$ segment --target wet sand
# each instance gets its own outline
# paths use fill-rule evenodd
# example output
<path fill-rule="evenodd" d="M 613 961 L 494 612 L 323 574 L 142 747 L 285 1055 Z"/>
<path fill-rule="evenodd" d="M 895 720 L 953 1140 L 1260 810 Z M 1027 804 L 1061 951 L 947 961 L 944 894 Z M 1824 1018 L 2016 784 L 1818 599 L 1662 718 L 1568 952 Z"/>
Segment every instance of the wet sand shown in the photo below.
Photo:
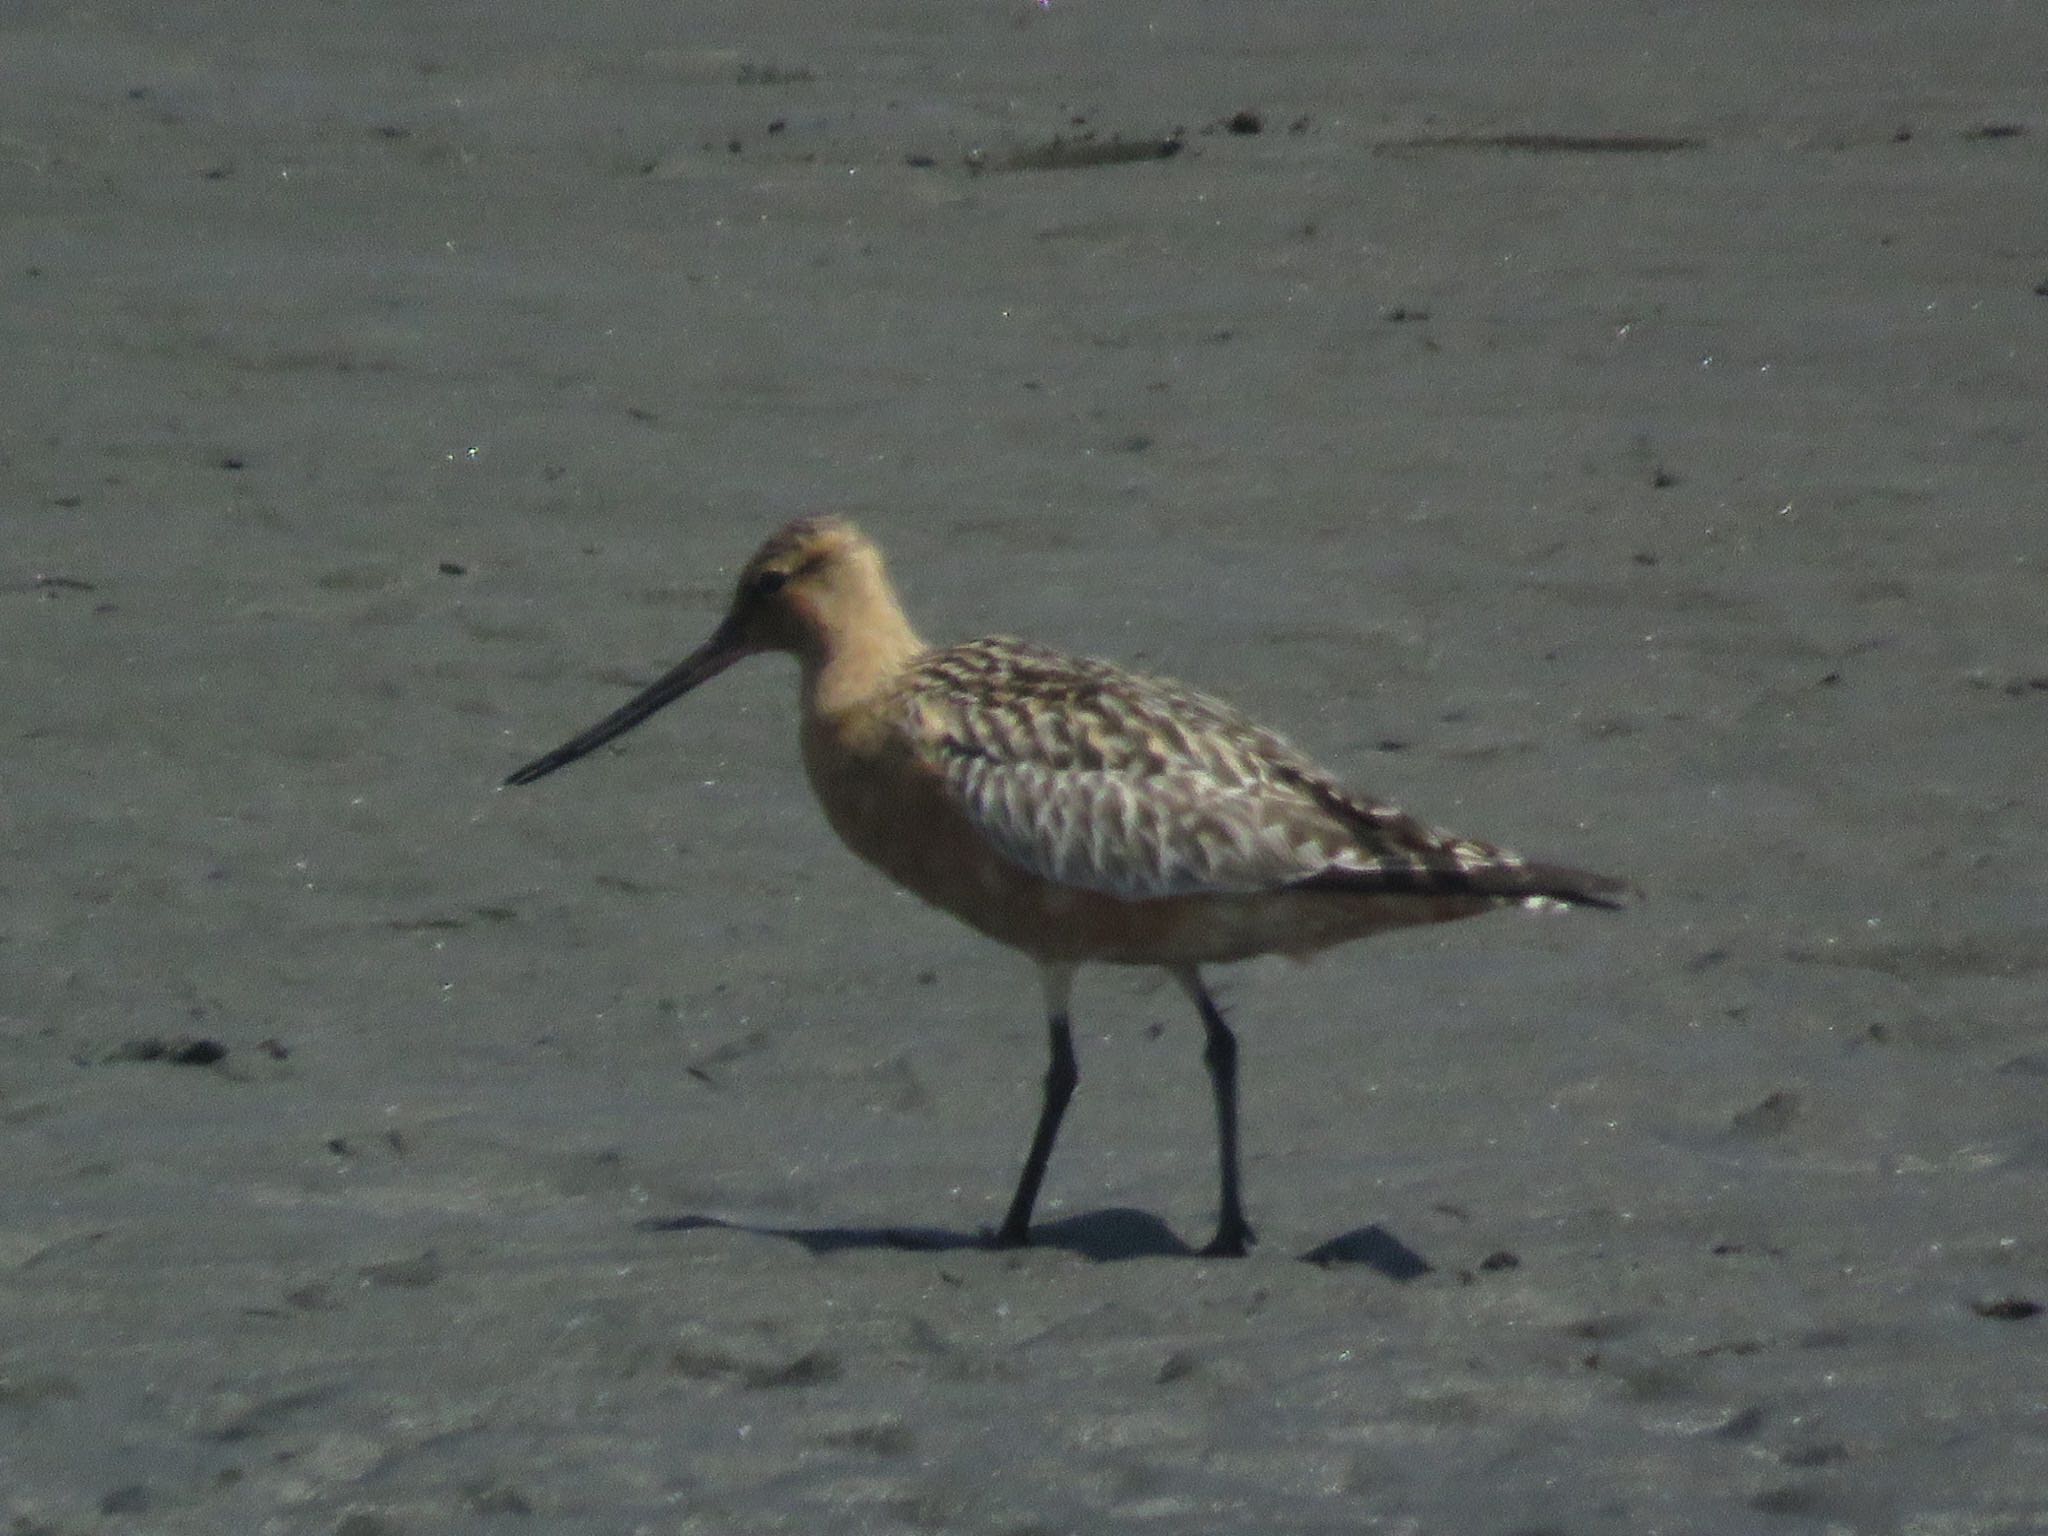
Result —
<path fill-rule="evenodd" d="M 2048 719 L 2048 208 L 2047 15 L 2024 7 L 1699 7 L 866 5 L 16 8 L 1 51 L 0 702 L 0 1511 L 9 1532 L 770 1532 L 2025 1533 L 2046 1530 L 2048 913 L 2041 760 Z M 830 842 L 797 768 L 788 667 L 754 663 L 572 773 L 514 794 L 493 786 L 697 643 L 761 534 L 806 510 L 850 512 L 881 540 L 928 635 L 1008 631 L 1174 674 L 1242 701 L 1361 785 L 1459 830 L 1635 878 L 1651 898 L 1628 914 L 1499 917 L 1224 976 L 1244 1048 L 1249 1261 L 1202 1261 L 1215 1188 L 1199 1029 L 1170 984 L 1086 974 L 1075 1003 L 1083 1080 L 1041 1203 L 1041 1249 L 986 1251 L 1030 1130 L 1044 1045 L 1029 968 L 888 889 Z"/>

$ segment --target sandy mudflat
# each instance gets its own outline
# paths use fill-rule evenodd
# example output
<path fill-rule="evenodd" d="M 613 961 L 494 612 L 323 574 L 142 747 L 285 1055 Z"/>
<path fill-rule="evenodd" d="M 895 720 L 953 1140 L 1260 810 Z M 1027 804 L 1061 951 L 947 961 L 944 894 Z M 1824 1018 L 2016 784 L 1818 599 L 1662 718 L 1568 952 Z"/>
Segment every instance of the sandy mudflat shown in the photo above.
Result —
<path fill-rule="evenodd" d="M 5 1533 L 1100 1532 L 2020 1536 L 2047 1525 L 2048 1253 L 2048 87 L 2048 8 L 2025 4 L 1119 4 L 65 5 L 19 0 L 0 13 L 0 1517 Z M 887 889 L 830 842 L 795 764 L 788 668 L 757 662 L 596 760 L 516 795 L 492 786 L 697 642 L 758 537 L 809 509 L 853 512 L 883 541 L 935 639 L 1003 629 L 1180 675 L 1245 701 L 1359 783 L 1459 829 L 1636 878 L 1652 899 L 1624 916 L 1502 917 L 1226 978 L 1245 1048 L 1250 1261 L 1201 1261 L 1215 1196 L 1198 1030 L 1172 987 L 1105 971 L 1082 980 L 1082 1083 L 1042 1204 L 1048 1245 L 1018 1256 L 980 1249 L 1022 1157 L 1043 1059 L 1027 967 Z"/>

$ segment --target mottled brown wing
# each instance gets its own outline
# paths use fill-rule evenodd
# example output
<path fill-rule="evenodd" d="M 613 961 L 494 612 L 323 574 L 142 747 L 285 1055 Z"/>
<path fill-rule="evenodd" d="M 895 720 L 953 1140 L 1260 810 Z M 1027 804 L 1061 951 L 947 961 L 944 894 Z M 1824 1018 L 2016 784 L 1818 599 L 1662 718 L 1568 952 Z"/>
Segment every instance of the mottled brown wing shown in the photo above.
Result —
<path fill-rule="evenodd" d="M 1015 641 L 992 638 L 954 647 L 924 659 L 905 682 L 904 707 L 916 717 L 910 732 L 968 820 L 1005 856 L 1053 883 L 1135 899 L 1201 894 L 1243 894 L 1305 885 L 1418 894 L 1452 891 L 1511 897 L 1535 893 L 1507 887 L 1522 861 L 1486 845 L 1448 838 L 1394 809 L 1344 792 L 1299 751 L 1220 701 L 1098 661 L 1073 658 Z"/>

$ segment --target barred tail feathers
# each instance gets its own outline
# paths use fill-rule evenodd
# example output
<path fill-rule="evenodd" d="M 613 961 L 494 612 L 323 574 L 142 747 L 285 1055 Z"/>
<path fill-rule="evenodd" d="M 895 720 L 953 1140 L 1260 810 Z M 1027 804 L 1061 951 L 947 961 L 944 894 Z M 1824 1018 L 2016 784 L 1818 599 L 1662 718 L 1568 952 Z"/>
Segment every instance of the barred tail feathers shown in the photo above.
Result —
<path fill-rule="evenodd" d="M 1502 854 L 1495 859 L 1441 858 L 1380 859 L 1361 866 L 1335 865 L 1293 884 L 1293 889 L 1390 895 L 1469 896 L 1504 902 L 1549 902 L 1611 910 L 1623 907 L 1641 895 L 1635 886 L 1624 880 L 1566 866 L 1526 862 Z"/>
<path fill-rule="evenodd" d="M 1502 893 L 1525 900 L 1538 899 L 1610 910 L 1621 909 L 1641 896 L 1639 889 L 1626 880 L 1566 866 L 1547 864 L 1527 864 L 1509 873 L 1520 877 L 1512 883 L 1520 888 Z"/>

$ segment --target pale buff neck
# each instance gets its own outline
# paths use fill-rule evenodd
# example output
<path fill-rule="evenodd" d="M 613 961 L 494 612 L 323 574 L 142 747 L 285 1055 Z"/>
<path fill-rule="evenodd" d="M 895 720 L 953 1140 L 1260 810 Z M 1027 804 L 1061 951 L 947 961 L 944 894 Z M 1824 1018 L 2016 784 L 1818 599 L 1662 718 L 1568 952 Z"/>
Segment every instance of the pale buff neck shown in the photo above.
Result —
<path fill-rule="evenodd" d="M 805 710 L 812 714 L 837 715 L 859 707 L 881 695 L 926 647 L 914 630 L 878 557 L 869 555 L 852 563 L 842 577 L 810 603 L 816 620 L 801 659 Z"/>

